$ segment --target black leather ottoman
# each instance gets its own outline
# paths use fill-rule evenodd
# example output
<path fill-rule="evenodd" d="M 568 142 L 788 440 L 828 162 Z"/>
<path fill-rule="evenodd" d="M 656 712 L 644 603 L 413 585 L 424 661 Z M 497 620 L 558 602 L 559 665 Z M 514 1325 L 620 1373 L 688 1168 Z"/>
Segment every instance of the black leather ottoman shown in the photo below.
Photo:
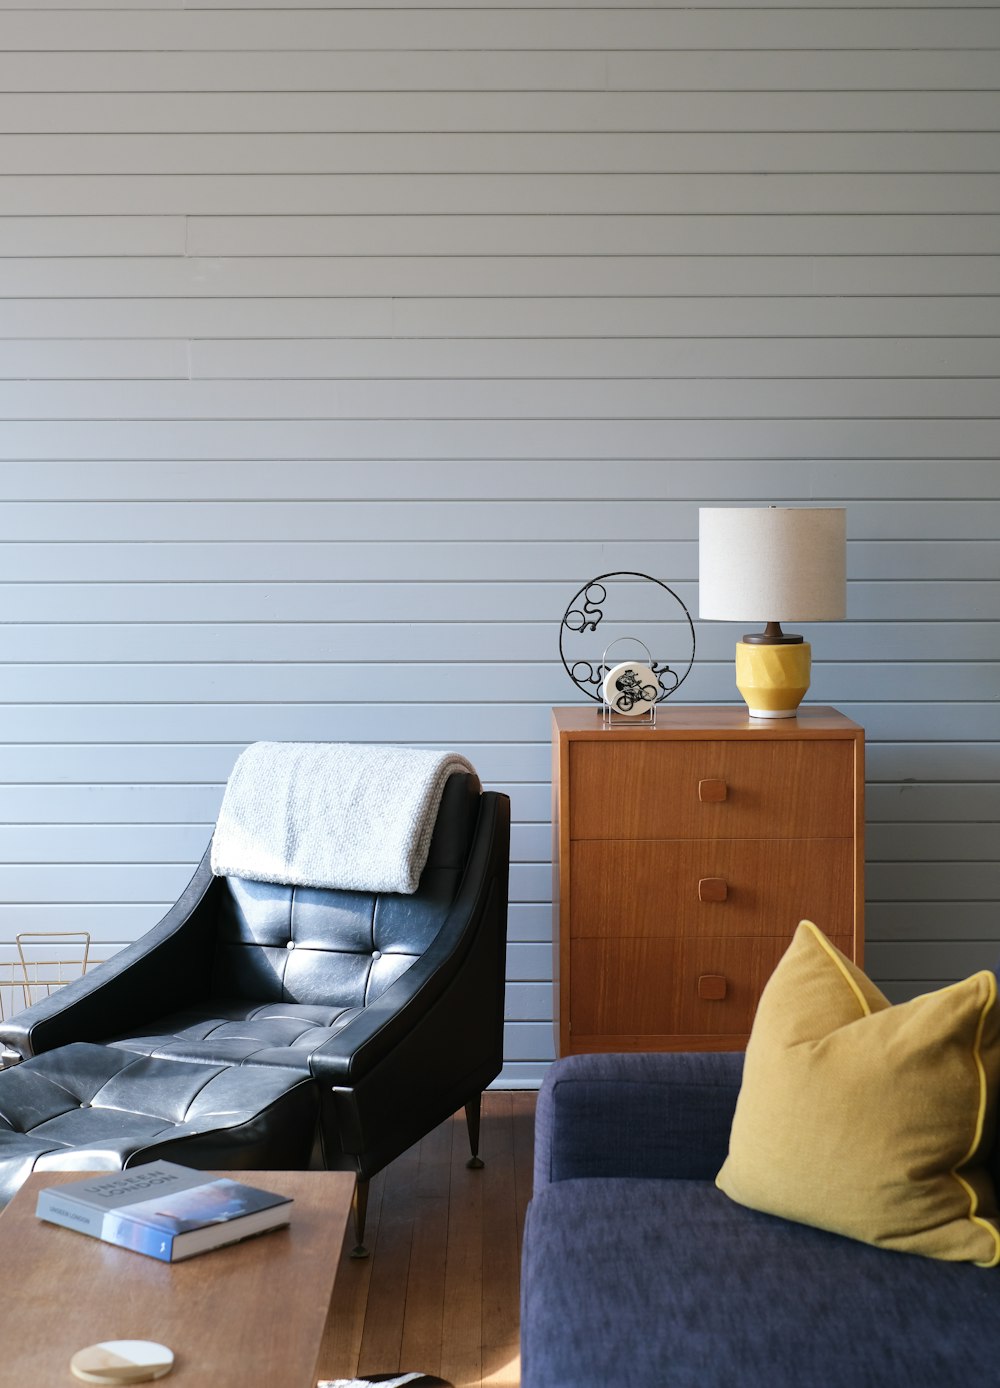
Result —
<path fill-rule="evenodd" d="M 6 1203 L 33 1170 L 116 1170 L 162 1158 L 200 1169 L 304 1169 L 309 1166 L 316 1132 L 318 1089 L 310 1074 L 290 1068 L 201 1064 L 141 1056 L 113 1047 L 80 1042 L 64 1045 L 0 1072 L 0 1206 Z"/>

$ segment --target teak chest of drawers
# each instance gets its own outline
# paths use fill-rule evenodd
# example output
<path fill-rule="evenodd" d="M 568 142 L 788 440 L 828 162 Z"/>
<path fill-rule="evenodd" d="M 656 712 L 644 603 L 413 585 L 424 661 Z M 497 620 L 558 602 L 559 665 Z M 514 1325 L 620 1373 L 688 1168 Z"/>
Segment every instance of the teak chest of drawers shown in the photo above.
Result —
<path fill-rule="evenodd" d="M 831 708 L 809 706 L 793 719 L 752 721 L 744 710 L 733 708 L 659 708 L 657 726 L 620 719 L 605 727 L 599 709 L 565 708 L 553 710 L 554 1001 L 557 1054 L 623 1050 L 724 1050 L 744 1047 L 761 990 L 802 918 L 812 919 L 848 957 L 863 962 L 863 729 Z"/>

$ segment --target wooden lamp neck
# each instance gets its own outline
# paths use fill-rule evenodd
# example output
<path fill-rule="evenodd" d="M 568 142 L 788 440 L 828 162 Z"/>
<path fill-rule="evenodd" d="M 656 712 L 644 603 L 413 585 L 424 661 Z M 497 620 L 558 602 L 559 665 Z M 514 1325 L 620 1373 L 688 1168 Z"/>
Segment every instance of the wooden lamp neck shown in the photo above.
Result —
<path fill-rule="evenodd" d="M 804 641 L 802 635 L 784 633 L 779 622 L 768 621 L 763 632 L 744 634 L 742 639 L 744 643 L 752 645 L 787 645 L 800 644 Z"/>

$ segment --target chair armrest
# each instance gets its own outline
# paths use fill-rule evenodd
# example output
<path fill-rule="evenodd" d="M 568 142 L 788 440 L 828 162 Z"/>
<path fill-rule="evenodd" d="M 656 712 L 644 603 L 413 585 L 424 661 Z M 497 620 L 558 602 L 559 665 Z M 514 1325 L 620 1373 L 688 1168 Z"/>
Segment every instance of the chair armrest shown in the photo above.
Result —
<path fill-rule="evenodd" d="M 106 962 L 0 1024 L 0 1048 L 6 1047 L 24 1059 L 72 1041 L 100 1041 L 142 1024 L 161 1012 L 176 1009 L 207 991 L 214 947 L 214 898 L 222 880 L 212 876 L 208 849 L 181 897 L 154 928 Z"/>
<path fill-rule="evenodd" d="M 505 941 L 510 808 L 508 796 L 488 791 L 482 795 L 474 842 L 459 890 L 439 932 L 428 949 L 378 999 L 366 1006 L 353 1021 L 310 1055 L 310 1070 L 317 1080 L 332 1087 L 354 1086 L 393 1052 L 403 1038 L 426 1026 L 437 1005 L 449 1008 L 449 1034 L 461 1035 L 461 1018 L 454 1016 L 463 1006 L 481 1014 L 483 1002 L 477 990 L 455 994 L 455 987 L 482 926 L 496 921 L 498 961 L 502 978 Z M 498 1037 L 502 1034 L 502 990 L 496 1018 Z"/>
<path fill-rule="evenodd" d="M 540 1090 L 536 1112 L 534 1191 L 556 1181 L 584 1177 L 629 1177 L 683 1179 L 714 1179 L 727 1154 L 730 1128 L 742 1077 L 743 1053 L 652 1053 L 583 1055 L 563 1058 L 551 1067 Z"/>

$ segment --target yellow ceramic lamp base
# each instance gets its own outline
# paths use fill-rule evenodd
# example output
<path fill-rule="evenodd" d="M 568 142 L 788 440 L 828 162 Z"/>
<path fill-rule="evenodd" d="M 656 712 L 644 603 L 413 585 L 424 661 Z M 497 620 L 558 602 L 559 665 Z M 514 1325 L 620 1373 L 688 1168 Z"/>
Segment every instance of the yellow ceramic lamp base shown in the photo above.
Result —
<path fill-rule="evenodd" d="M 736 646 L 736 684 L 748 706 L 750 717 L 765 718 L 793 717 L 810 684 L 811 648 L 808 642 L 789 644 L 750 644 L 739 641 Z"/>

